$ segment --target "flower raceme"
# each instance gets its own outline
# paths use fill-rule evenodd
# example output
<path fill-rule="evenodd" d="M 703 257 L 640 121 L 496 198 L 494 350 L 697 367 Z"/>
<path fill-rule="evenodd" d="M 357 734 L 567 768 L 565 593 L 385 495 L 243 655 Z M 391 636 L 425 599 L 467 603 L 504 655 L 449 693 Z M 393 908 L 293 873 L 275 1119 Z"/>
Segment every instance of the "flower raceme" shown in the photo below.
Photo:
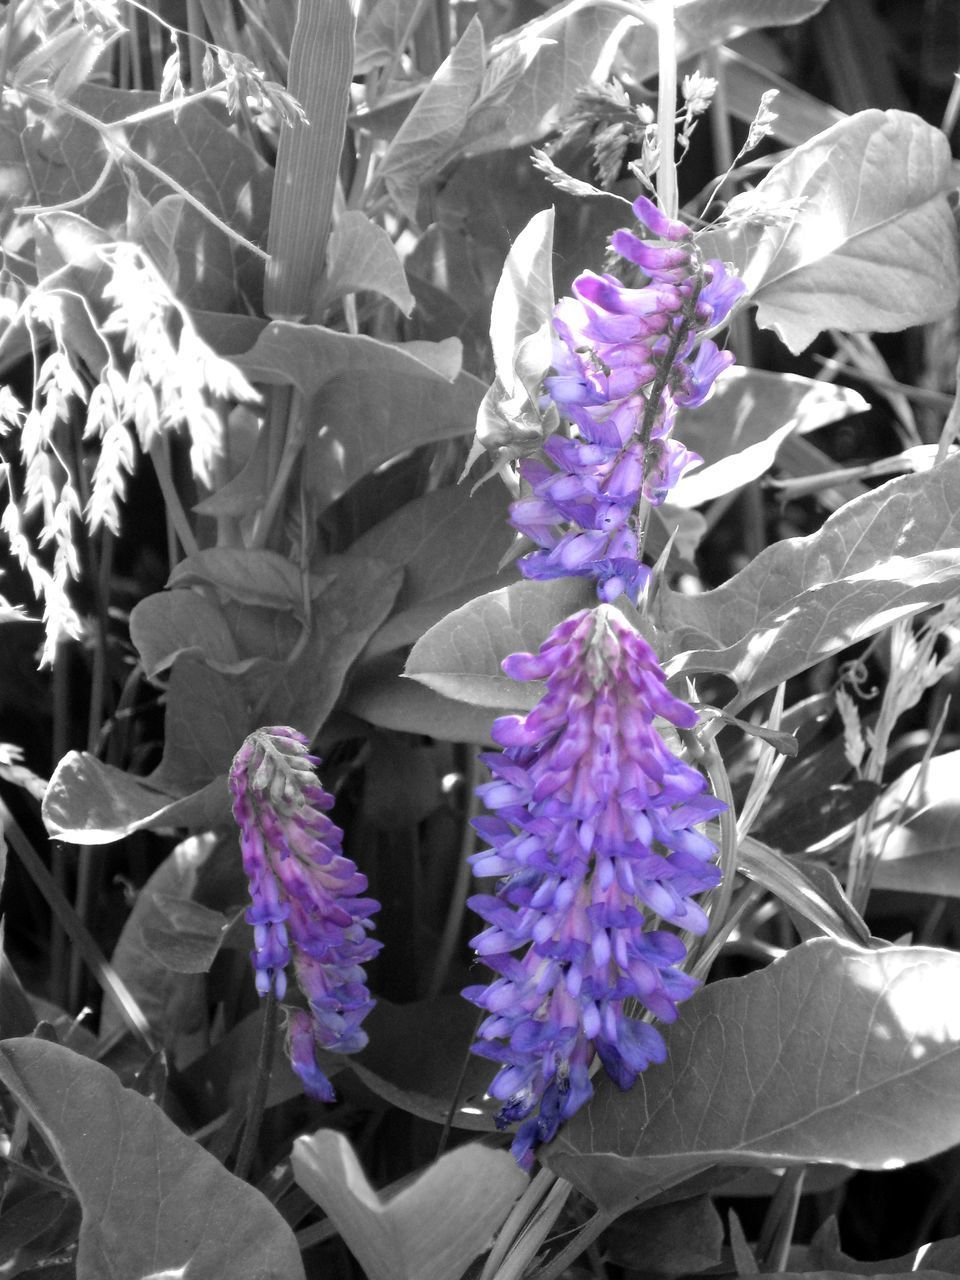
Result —
<path fill-rule="evenodd" d="M 358 1052 L 368 1041 L 360 1025 L 374 1003 L 368 993 L 363 963 L 374 957 L 382 945 L 369 936 L 370 916 L 380 908 L 376 901 L 362 896 L 368 884 L 353 862 L 341 853 L 342 831 L 326 814 L 334 802 L 315 777 L 314 768 L 322 762 L 310 754 L 308 740 L 294 729 L 282 726 L 259 729 L 248 737 L 234 758 L 229 777 L 233 813 L 239 827 L 244 870 L 248 876 L 252 903 L 245 916 L 254 929 L 255 950 L 251 955 L 259 994 L 272 992 L 282 1001 L 287 989 L 287 968 L 292 960 L 296 981 L 307 1000 L 309 1011 L 295 1010 L 290 1013 L 288 1035 L 291 1062 L 309 1096 L 332 1102 L 334 1091 L 316 1061 L 315 1047 L 342 1053 Z"/>
<path fill-rule="evenodd" d="M 478 790 L 490 814 L 477 819 L 474 826 L 491 847 L 471 858 L 475 875 L 501 877 L 496 893 L 475 895 L 469 904 L 490 926 L 471 941 L 479 958 L 499 975 L 487 986 L 470 986 L 463 995 L 488 1012 L 472 1051 L 502 1065 L 488 1092 L 502 1102 L 497 1124 L 522 1121 L 511 1150 L 521 1167 L 530 1169 L 537 1144 L 548 1141 L 591 1096 L 590 1067 L 596 1055 L 617 1085 L 626 1090 L 649 1064 L 665 1061 L 666 1048 L 658 1030 L 635 1014 L 638 1005 L 665 1023 L 677 1018 L 676 1003 L 691 995 L 698 983 L 680 968 L 687 954 L 682 940 L 668 929 L 647 927 L 647 914 L 696 935 L 705 932 L 708 920 L 693 896 L 718 884 L 714 845 L 695 828 L 725 807 L 706 791 L 705 777 L 673 755 L 654 725 L 655 716 L 683 729 L 697 723 L 696 711 L 670 693 L 653 650 L 613 606 L 603 605 L 570 617 L 554 629 L 537 654 L 513 654 L 502 665 L 514 680 L 546 680 L 546 694 L 528 715 L 495 720 L 491 735 L 503 752 L 484 757 L 494 778 Z"/>
<path fill-rule="evenodd" d="M 671 437 L 678 406 L 693 408 L 705 402 L 718 376 L 734 359 L 702 334 L 724 321 L 745 287 L 719 260 L 703 261 L 689 228 L 664 216 L 645 196 L 632 205 L 636 217 L 659 241 L 642 240 L 627 229 L 613 233 L 611 248 L 645 273 L 647 284 L 631 289 L 611 274 L 582 273 L 573 283 L 573 297 L 561 299 L 554 311 L 553 374 L 545 379 L 547 394 L 578 431 L 578 439 L 555 434 L 543 447 L 548 461 L 526 460 L 519 466 L 533 493 L 512 504 L 511 523 L 540 547 L 520 560 L 525 578 L 594 577 L 601 600 L 612 601 L 625 592 L 634 603 L 649 578 L 649 570 L 640 563 L 634 517 L 641 495 L 654 506 L 663 502 L 687 466 L 701 459 Z"/>

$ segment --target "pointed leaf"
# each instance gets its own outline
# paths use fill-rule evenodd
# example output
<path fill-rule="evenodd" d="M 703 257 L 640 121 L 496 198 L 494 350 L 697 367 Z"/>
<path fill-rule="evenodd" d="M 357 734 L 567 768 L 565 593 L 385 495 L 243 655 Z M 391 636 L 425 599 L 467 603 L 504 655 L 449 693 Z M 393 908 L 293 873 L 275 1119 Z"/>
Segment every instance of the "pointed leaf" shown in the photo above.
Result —
<path fill-rule="evenodd" d="M 874 834 L 874 846 L 881 858 L 874 871 L 873 884 L 878 888 L 960 898 L 960 796 L 957 785 L 960 751 L 953 751 L 935 757 L 926 764 L 920 763 L 906 770 L 885 792 L 879 808 Z"/>
<path fill-rule="evenodd" d="M 594 1100 L 566 1125 L 546 1155 L 548 1165 L 608 1211 L 621 1211 L 715 1164 L 771 1164 L 837 1163 L 867 1169 L 895 1168 L 940 1152 L 960 1141 L 960 1025 L 955 994 L 960 975 L 960 954 L 934 948 L 890 947 L 869 951 L 829 939 L 818 939 L 798 947 L 760 972 L 711 984 L 685 1005 L 679 1021 L 665 1031 L 669 1056 L 665 1065 L 650 1068 L 626 1094 L 603 1081 Z"/>
<path fill-rule="evenodd" d="M 350 547 L 350 554 L 371 556 L 404 569 L 404 579 L 389 620 L 374 637 L 365 654 L 367 658 L 419 638 L 433 623 L 483 590 L 507 583 L 517 570 L 506 570 L 498 583 L 498 568 L 515 536 L 508 522 L 509 495 L 502 485 L 486 485 L 472 495 L 465 486 L 453 486 L 432 491 L 407 504 L 368 531 Z"/>
<path fill-rule="evenodd" d="M 327 268 L 317 306 L 318 313 L 347 293 L 363 290 L 376 292 L 388 298 L 408 317 L 416 301 L 408 286 L 404 269 L 396 248 L 388 233 L 359 210 L 348 210 L 341 215 L 330 236 L 327 249 Z"/>
<path fill-rule="evenodd" d="M 139 654 L 147 678 L 151 679 L 171 665 L 178 655 L 188 653 L 206 657 L 215 657 L 223 663 L 235 662 L 238 657 L 234 640 L 223 614 L 210 599 L 196 591 L 180 589 L 154 594 L 139 602 L 130 614 L 130 637 Z"/>
<path fill-rule="evenodd" d="M 208 835 L 184 839 L 171 851 L 137 894 L 132 911 L 125 921 L 111 958 L 111 964 L 137 1001 L 158 1041 L 170 1054 L 176 1064 L 182 1057 L 188 1060 L 202 1046 L 207 1034 L 205 981 L 201 978 L 180 975 L 161 963 L 144 944 L 144 934 L 164 927 L 165 917 L 156 902 L 166 897 L 188 899 L 195 890 L 199 871 L 215 847 L 215 837 Z M 108 995 L 104 1001 L 100 1027 L 101 1037 L 106 1041 L 124 1022 L 115 1001 Z"/>
<path fill-rule="evenodd" d="M 459 996 L 447 995 L 397 1006 L 380 998 L 365 1023 L 370 1043 L 360 1054 L 350 1056 L 345 1065 L 369 1088 L 392 1105 L 439 1124 L 444 1124 L 452 1107 L 454 1127 L 492 1132 L 496 1105 L 485 1098 L 485 1089 L 494 1074 L 490 1063 L 468 1053 L 478 1023 L 475 1009 Z"/>
<path fill-rule="evenodd" d="M 500 664 L 507 655 L 520 651 L 535 652 L 555 625 L 576 611 L 596 604 L 596 593 L 592 583 L 573 578 L 547 582 L 523 581 L 482 596 L 454 611 L 427 632 L 414 647 L 405 666 L 405 674 L 447 697 L 508 711 L 529 710 L 542 694 L 540 682 L 515 682 L 501 672 Z"/>
<path fill-rule="evenodd" d="M 844 505 L 813 535 L 778 542 L 766 548 L 744 570 L 718 588 L 698 596 L 685 596 L 661 589 L 662 627 L 675 632 L 675 645 L 689 649 L 673 665 L 673 671 L 711 671 L 729 675 L 741 688 L 737 704 L 745 704 L 784 680 L 892 623 L 955 596 L 960 575 L 960 457 L 953 457 L 930 472 L 898 478 Z"/>
<path fill-rule="evenodd" d="M 479 409 L 475 441 L 465 471 L 483 450 L 503 460 L 527 454 L 537 448 L 549 431 L 539 400 L 542 380 L 552 361 L 554 290 L 552 264 L 555 213 L 552 207 L 533 216 L 510 248 L 493 300 L 490 324 L 490 333 L 496 376 Z M 548 410 L 551 422 L 556 419 L 556 409 Z"/>
<path fill-rule="evenodd" d="M 440 66 L 392 140 L 377 169 L 378 180 L 383 182 L 400 210 L 416 225 L 419 187 L 454 151 L 482 82 L 485 58 L 483 29 L 478 19 L 473 17 L 458 42 Z"/>
<path fill-rule="evenodd" d="M 226 1171 L 221 1163 L 178 1129 L 153 1102 L 125 1088 L 109 1069 L 56 1044 L 34 1039 L 13 1039 L 0 1043 L 0 1077 L 41 1130 L 79 1198 L 83 1212 L 77 1259 L 77 1280 L 139 1280 L 158 1273 L 189 1274 L 192 1280 L 221 1280 L 226 1273 L 236 1280 L 296 1280 L 305 1276 L 293 1232 L 262 1194 Z"/>
<path fill-rule="evenodd" d="M 960 286 L 960 261 L 955 220 L 945 193 L 955 184 L 949 146 L 942 132 L 916 116 L 904 112 L 869 110 L 848 118 L 798 148 L 769 172 L 750 199 L 775 208 L 793 200 L 796 209 L 774 225 L 746 224 L 731 232 L 705 236 L 703 245 L 711 257 L 732 258 L 757 306 L 757 323 L 774 330 L 791 350 L 798 354 L 828 327 L 854 331 L 895 331 L 941 317 L 955 307 Z"/>
<path fill-rule="evenodd" d="M 261 332 L 252 349 L 232 359 L 252 380 L 269 384 L 293 384 L 311 401 L 308 418 L 319 427 L 309 435 L 305 457 L 311 489 L 322 506 L 336 500 L 358 479 L 411 448 L 468 433 L 472 429 L 484 387 L 474 376 L 459 371 L 460 342 L 389 344 L 361 335 L 344 334 L 317 326 L 271 323 Z"/>
<path fill-rule="evenodd" d="M 362 76 L 380 67 L 388 65 L 404 48 L 427 6 L 428 0 L 377 0 L 361 19 L 357 32 L 354 71 L 354 76 Z"/>
<path fill-rule="evenodd" d="M 870 409 L 862 395 L 846 387 L 793 375 L 734 366 L 721 377 L 709 401 L 695 410 L 680 409 L 674 433 L 683 444 L 703 458 L 703 465 L 687 471 L 670 494 L 670 504 L 688 509 L 740 488 L 766 472 L 774 464 L 780 444 L 793 433 L 804 434 Z"/>
<path fill-rule="evenodd" d="M 230 806 L 225 777 L 219 777 L 187 795 L 174 794 L 101 761 L 90 753 L 73 751 L 67 754 L 58 764 L 43 800 L 43 819 L 50 836 L 71 843 L 96 845 L 113 842 L 137 830 L 191 827 L 199 829 L 220 825 L 229 820 Z"/>
<path fill-rule="evenodd" d="M 295 1141 L 292 1159 L 295 1180 L 324 1209 L 370 1280 L 459 1280 L 469 1263 L 485 1248 L 528 1182 L 507 1153 L 472 1144 L 449 1152 L 390 1197 L 377 1193 L 370 1185 L 348 1140 L 340 1133 L 324 1129 Z"/>
<path fill-rule="evenodd" d="M 208 972 L 223 942 L 232 921 L 222 914 L 189 899 L 155 892 L 153 896 L 154 911 L 149 919 L 141 923 L 141 934 L 144 947 L 163 967 L 177 973 L 196 974 Z"/>

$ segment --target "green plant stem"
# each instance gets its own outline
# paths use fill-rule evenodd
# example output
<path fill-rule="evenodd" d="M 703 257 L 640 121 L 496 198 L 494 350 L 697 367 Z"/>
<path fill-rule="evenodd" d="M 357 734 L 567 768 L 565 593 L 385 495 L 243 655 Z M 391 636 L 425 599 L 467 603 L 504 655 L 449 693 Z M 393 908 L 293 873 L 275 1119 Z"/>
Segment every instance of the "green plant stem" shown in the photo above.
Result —
<path fill-rule="evenodd" d="M 276 994 L 272 990 L 266 994 L 263 1022 L 254 1087 L 249 1099 L 242 1138 L 233 1173 L 240 1179 L 247 1180 L 253 1162 L 265 1108 L 274 1054 L 279 1008 Z"/>
<path fill-rule="evenodd" d="M 174 527 L 185 554 L 189 556 L 197 554 L 199 548 L 176 489 L 173 479 L 168 447 L 164 444 L 166 436 L 151 443 L 149 453 L 164 500 L 167 517 Z M 171 567 L 176 561 L 175 548 L 171 548 Z"/>
<path fill-rule="evenodd" d="M 493 1248 L 487 1258 L 481 1275 L 480 1280 L 492 1280 L 508 1251 L 526 1224 L 532 1217 L 557 1180 L 556 1175 L 542 1167 L 533 1178 L 520 1198 L 513 1207 L 497 1235 Z"/>
<path fill-rule="evenodd" d="M 675 154 L 675 123 L 677 90 L 676 67 L 676 42 L 674 0 L 659 0 L 657 11 L 658 39 L 658 108 L 657 123 L 658 129 L 659 163 L 657 171 L 657 188 L 661 209 L 666 216 L 672 219 L 677 219 L 679 207 Z"/>
<path fill-rule="evenodd" d="M 495 1280 L 521 1280 L 554 1224 L 573 1189 L 572 1185 L 563 1178 L 556 1178 L 539 1207 L 530 1214 L 526 1225 L 513 1244 L 495 1275 Z M 535 1272 L 536 1276 L 559 1276 L 566 1267 L 566 1261 L 560 1271 L 551 1271 L 551 1264 L 541 1272 Z M 582 1245 L 570 1257 L 577 1257 L 594 1237 L 584 1238 Z"/>
<path fill-rule="evenodd" d="M 545 1266 L 532 1273 L 529 1280 L 558 1280 L 567 1270 L 572 1262 L 582 1254 L 599 1236 L 614 1219 L 614 1216 L 598 1210 L 577 1232 L 563 1249 Z"/>
<path fill-rule="evenodd" d="M 789 1167 L 783 1172 L 767 1213 L 756 1249 L 758 1266 L 762 1273 L 774 1273 L 786 1270 L 807 1166 Z"/>
<path fill-rule="evenodd" d="M 450 901 L 427 992 L 429 999 L 439 995 L 456 948 L 462 923 L 471 876 L 471 868 L 468 859 L 474 848 L 475 837 L 471 821 L 478 813 L 479 805 L 476 789 L 479 773 L 479 762 L 475 751 L 468 751 L 464 777 L 466 800 L 457 874 Z"/>

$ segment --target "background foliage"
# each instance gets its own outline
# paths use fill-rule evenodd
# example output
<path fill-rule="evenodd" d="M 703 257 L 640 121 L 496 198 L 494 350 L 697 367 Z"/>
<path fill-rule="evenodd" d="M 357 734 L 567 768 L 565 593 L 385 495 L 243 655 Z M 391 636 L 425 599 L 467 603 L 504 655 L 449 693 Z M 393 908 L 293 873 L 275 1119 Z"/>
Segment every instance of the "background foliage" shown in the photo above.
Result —
<path fill-rule="evenodd" d="M 679 167 L 681 203 L 693 219 L 727 210 L 701 243 L 742 272 L 750 291 L 729 336 L 740 363 L 676 434 L 705 458 L 651 519 L 649 546 L 663 567 L 644 626 L 671 675 L 702 704 L 739 813 L 736 870 L 697 970 L 711 979 L 667 1033 L 669 1058 L 624 1095 L 608 1086 L 566 1127 L 529 1183 L 494 1132 L 486 1066 L 466 1055 L 476 1016 L 456 992 L 469 981 L 468 824 L 491 718 L 536 699 L 498 666 L 592 598 L 580 582 L 519 582 L 506 485 L 483 474 L 535 449 L 552 426 L 538 406 L 552 304 L 581 269 L 600 269 L 649 151 L 660 53 L 650 5 L 393 0 L 120 6 L 101 0 L 9 0 L 0 47 L 0 283 L 5 564 L 0 778 L 5 926 L 0 972 L 1 1264 L 6 1277 L 340 1277 L 675 1276 L 706 1273 L 959 1274 L 960 982 L 956 789 L 960 463 L 955 453 L 958 268 L 954 189 L 960 18 L 944 0 L 677 0 L 679 73 L 701 69 L 719 88 Z M 251 929 L 224 774 L 247 732 L 286 722 L 314 739 L 346 845 L 382 903 L 367 1050 L 323 1062 L 340 1099 L 330 1108 L 306 1101 L 278 1043 L 252 1170 L 235 1164 L 257 1075 L 263 1017 L 249 972 Z M 774 91 L 766 137 L 740 158 L 763 93 Z"/>

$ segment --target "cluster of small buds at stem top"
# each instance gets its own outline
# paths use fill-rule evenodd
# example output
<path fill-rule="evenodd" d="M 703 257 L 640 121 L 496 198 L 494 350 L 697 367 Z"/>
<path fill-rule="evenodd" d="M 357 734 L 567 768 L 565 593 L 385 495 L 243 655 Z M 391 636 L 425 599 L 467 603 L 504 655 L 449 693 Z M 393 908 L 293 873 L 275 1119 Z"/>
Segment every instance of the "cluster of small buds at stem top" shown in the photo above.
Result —
<path fill-rule="evenodd" d="M 245 917 L 253 927 L 255 947 L 252 957 L 258 993 L 284 999 L 287 987 L 287 967 L 292 963 L 297 984 L 306 998 L 309 1011 L 295 1010 L 290 1014 L 288 1038 L 292 1064 L 309 1095 L 332 1102 L 334 1091 L 316 1061 L 316 1048 L 343 1053 L 357 1052 L 368 1042 L 361 1023 L 374 1004 L 368 992 L 363 964 L 377 954 L 381 944 L 369 936 L 370 916 L 380 908 L 376 900 L 362 897 L 368 881 L 341 852 L 342 830 L 326 815 L 334 801 L 318 782 L 314 772 L 321 760 L 309 754 L 309 740 L 292 728 L 278 725 L 251 733 L 234 758 L 229 777 L 233 813 L 239 827 L 244 870 L 248 876 L 252 902 Z"/>
<path fill-rule="evenodd" d="M 701 459 L 671 437 L 678 406 L 693 408 L 703 404 L 719 375 L 734 359 L 702 334 L 724 321 L 745 287 L 719 260 L 704 261 L 689 228 L 664 216 L 649 199 L 640 196 L 632 205 L 637 218 L 658 240 L 643 240 L 627 229 L 613 233 L 611 248 L 641 270 L 648 282 L 632 289 L 610 274 L 582 273 L 573 283 L 573 297 L 561 299 L 554 311 L 554 373 L 545 379 L 546 392 L 579 436 L 554 435 L 543 447 L 547 460 L 524 460 L 520 471 L 533 492 L 512 505 L 511 523 L 540 547 L 519 561 L 524 577 L 538 579 L 585 575 L 596 579 L 600 600 L 611 601 L 624 593 L 635 603 L 650 574 L 639 560 L 635 517 L 641 495 L 652 505 L 661 504 L 689 465 Z"/>
<path fill-rule="evenodd" d="M 682 729 L 695 726 L 698 714 L 670 692 L 653 650 L 613 606 L 603 605 L 570 617 L 554 629 L 537 654 L 513 654 L 502 665 L 516 680 L 546 680 L 547 693 L 528 715 L 495 720 L 491 734 L 503 752 L 484 756 L 494 778 L 478 791 L 491 814 L 477 819 L 474 826 L 491 847 L 471 858 L 475 875 L 501 877 L 495 893 L 475 895 L 469 904 L 490 926 L 471 941 L 479 958 L 499 975 L 490 985 L 469 987 L 463 994 L 488 1013 L 472 1051 L 502 1065 L 488 1092 L 503 1103 L 497 1123 L 521 1122 L 511 1150 L 521 1167 L 530 1169 L 537 1145 L 547 1141 L 593 1094 L 589 1068 L 596 1055 L 617 1085 L 626 1090 L 648 1065 L 665 1061 L 665 1043 L 650 1022 L 633 1015 L 638 1006 L 666 1023 L 676 1019 L 678 1002 L 692 994 L 698 983 L 680 968 L 687 955 L 683 941 L 667 928 L 648 927 L 647 915 L 696 935 L 705 932 L 709 921 L 693 896 L 718 884 L 715 847 L 696 827 L 725 809 L 722 802 L 707 793 L 705 777 L 674 755 L 655 726 L 656 716 Z"/>

